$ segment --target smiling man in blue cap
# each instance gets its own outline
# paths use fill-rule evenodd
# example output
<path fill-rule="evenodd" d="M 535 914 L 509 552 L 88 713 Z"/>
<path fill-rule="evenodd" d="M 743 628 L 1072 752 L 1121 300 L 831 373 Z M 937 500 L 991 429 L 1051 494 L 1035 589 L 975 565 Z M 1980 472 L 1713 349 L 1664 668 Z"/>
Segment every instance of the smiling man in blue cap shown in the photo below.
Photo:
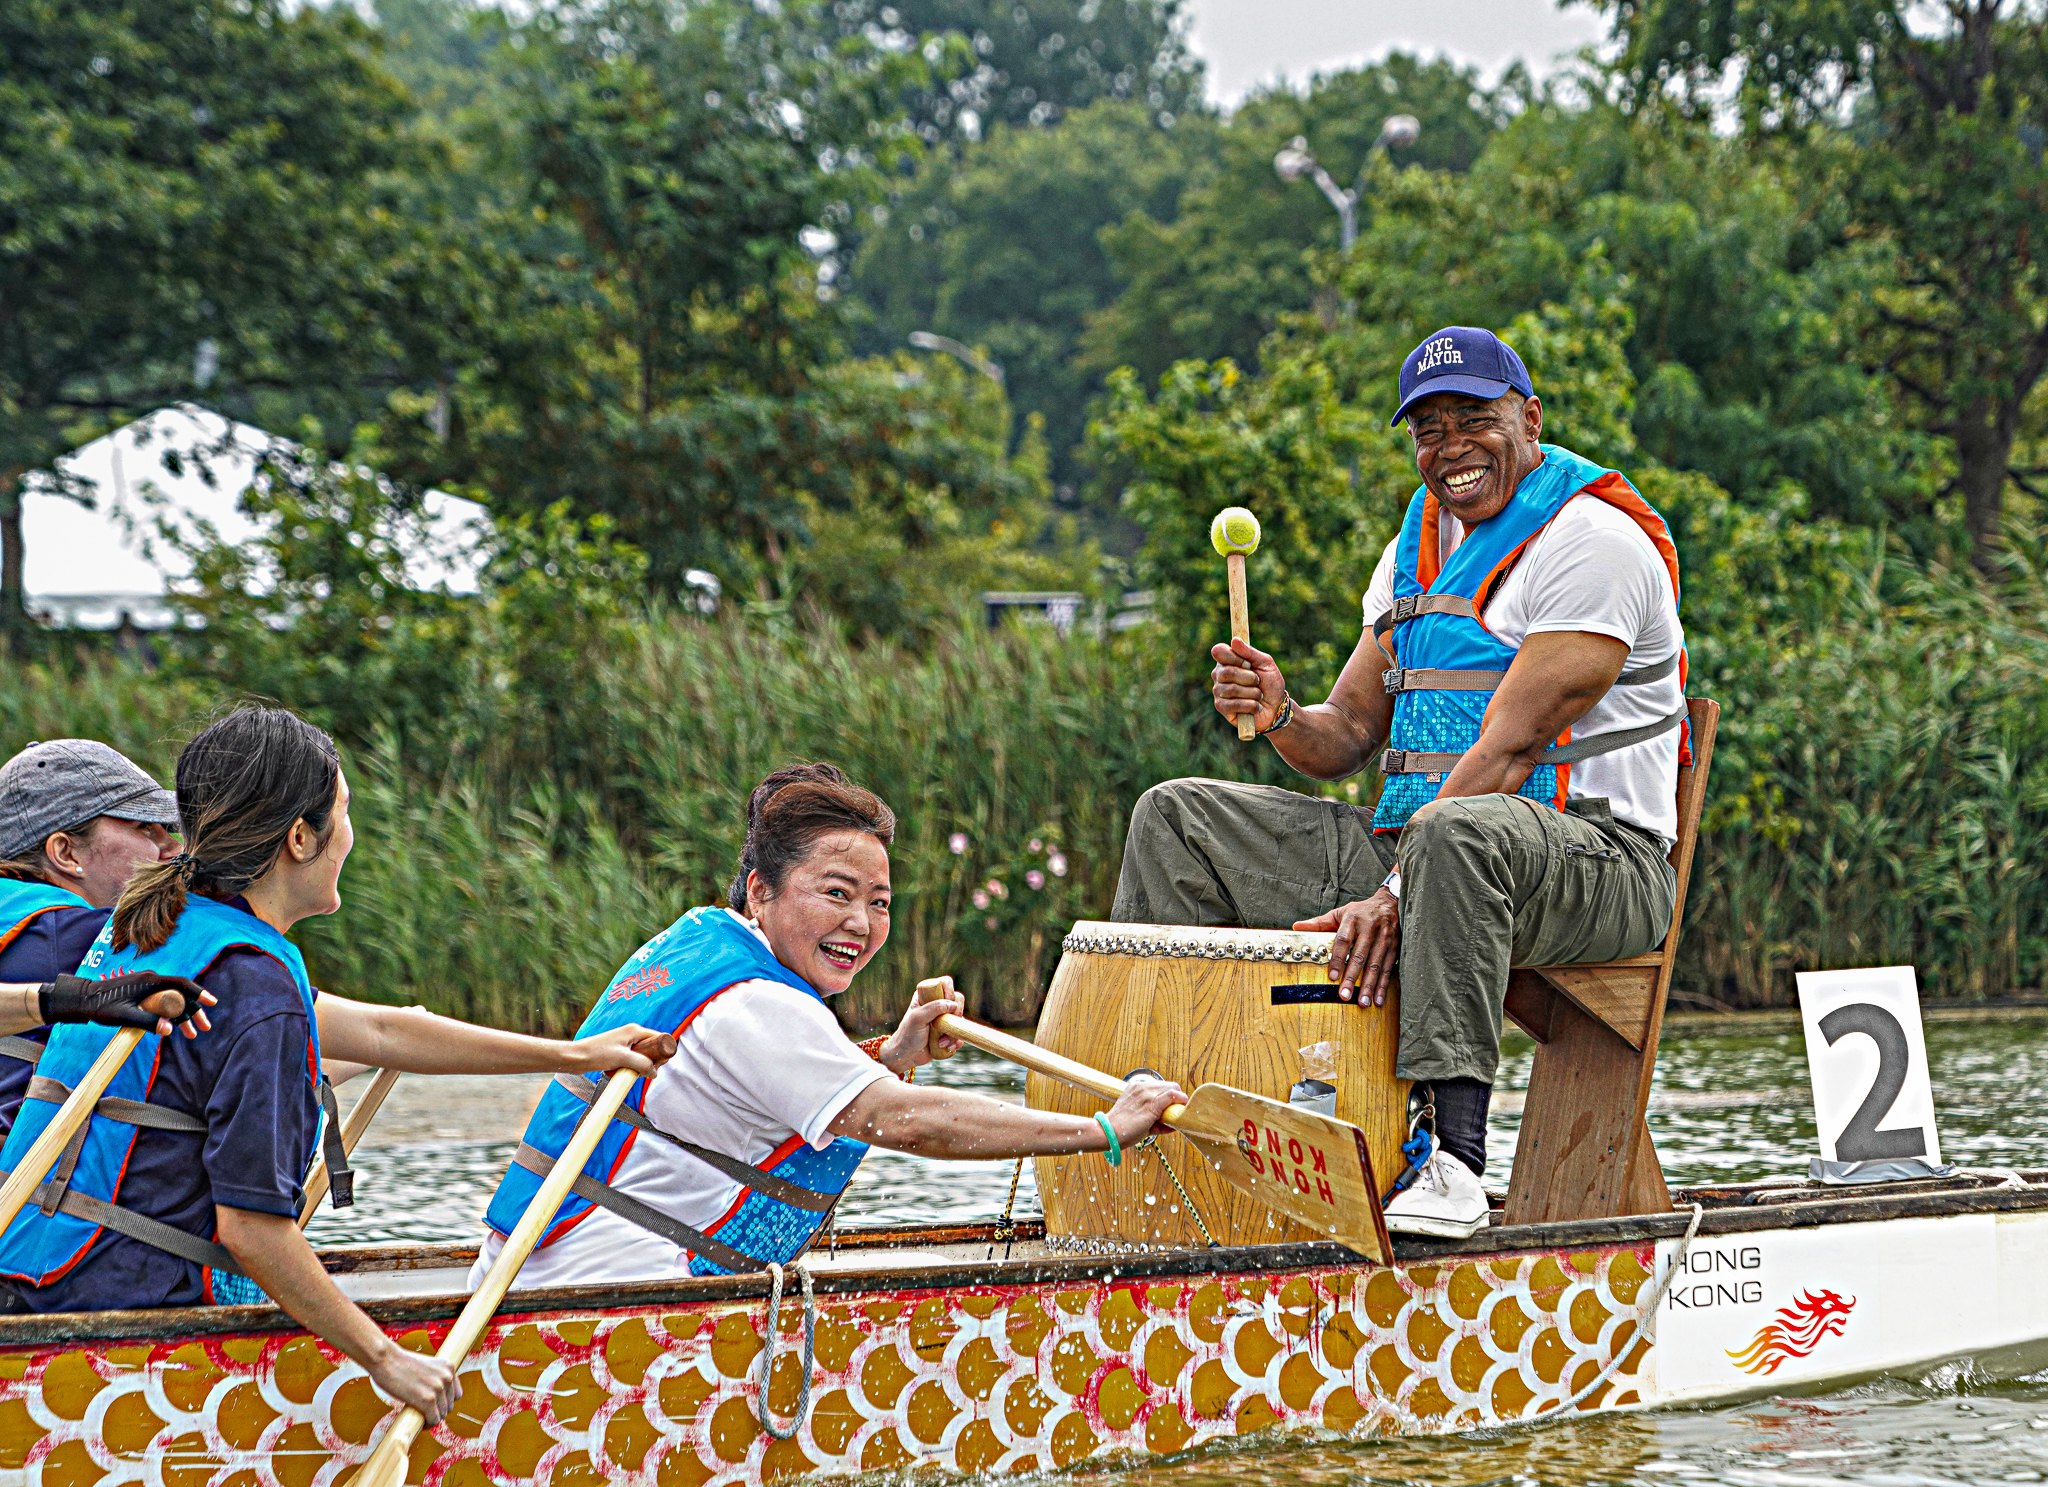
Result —
<path fill-rule="evenodd" d="M 1665 858 L 1677 833 L 1675 796 L 1686 712 L 1677 556 L 1664 522 L 1622 475 L 1542 440 L 1543 408 L 1520 356 L 1489 330 L 1451 325 L 1427 337 L 1403 360 L 1393 424 L 1407 423 L 1421 480 L 1363 595 L 1363 634 L 1326 702 L 1297 704 L 1275 659 L 1240 640 L 1212 647 L 1215 708 L 1231 721 L 1248 714 L 1290 767 L 1317 780 L 1340 780 L 1375 764 L 1387 777 L 1374 811 L 1271 787 L 1210 780 L 1174 780 L 1148 791 L 1133 812 L 1113 917 L 1124 922 L 1227 924 L 1335 932 L 1329 974 L 1345 994 L 1379 1006 L 1396 968 L 1401 983 L 1398 1076 L 1428 1085 L 1440 1144 L 1413 1186 L 1386 1207 L 1392 1232 L 1461 1238 L 1486 1223 L 1486 1125 L 1510 966 L 1608 961 L 1654 949 L 1670 925 L 1676 879 Z"/>

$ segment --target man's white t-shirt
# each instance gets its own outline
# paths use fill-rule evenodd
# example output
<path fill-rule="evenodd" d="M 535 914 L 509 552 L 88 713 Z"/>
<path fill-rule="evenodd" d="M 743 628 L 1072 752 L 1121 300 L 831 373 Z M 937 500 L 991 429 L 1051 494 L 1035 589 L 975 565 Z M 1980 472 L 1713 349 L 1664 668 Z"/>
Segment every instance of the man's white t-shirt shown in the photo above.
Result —
<path fill-rule="evenodd" d="M 1581 494 L 1568 501 L 1498 588 L 1485 611 L 1486 626 L 1505 643 L 1518 647 L 1530 634 L 1583 631 L 1612 637 L 1630 646 L 1624 672 L 1657 665 L 1682 648 L 1684 640 L 1668 570 L 1652 542 L 1632 518 L 1599 497 Z M 1655 738 L 1571 765 L 1567 790 L 1571 798 L 1607 797 L 1616 819 L 1659 834 L 1668 848 L 1676 839 L 1676 773 L 1681 730 L 1675 728 Z M 1683 688 L 1677 671 L 1657 682 L 1611 688 L 1570 730 L 1574 739 L 1643 726 L 1669 716 L 1683 705 Z M 1363 600 L 1363 622 L 1367 630 L 1392 607 L 1396 544 L 1388 543 Z M 1463 525 L 1447 513 L 1441 513 L 1438 549 L 1446 560 L 1465 535 Z"/>
<path fill-rule="evenodd" d="M 778 982 L 752 979 L 724 991 L 698 1014 L 681 1035 L 675 1056 L 655 1074 L 643 1110 L 653 1125 L 695 1144 L 757 1164 L 797 1134 L 821 1151 L 833 1141 L 828 1126 L 866 1087 L 894 1075 L 851 1043 L 821 1000 Z M 689 1255 L 682 1247 L 600 1208 L 552 1244 L 534 1251 L 517 1278 L 521 1287 L 669 1278 L 688 1274 Z M 641 1131 L 611 1182 L 615 1189 L 701 1230 L 718 1221 L 741 1195 L 739 1184 L 661 1139 Z M 490 1231 L 469 1281 L 474 1287 L 503 1246 L 503 1238 Z M 760 939 L 752 923 L 735 914 L 734 918 Z"/>

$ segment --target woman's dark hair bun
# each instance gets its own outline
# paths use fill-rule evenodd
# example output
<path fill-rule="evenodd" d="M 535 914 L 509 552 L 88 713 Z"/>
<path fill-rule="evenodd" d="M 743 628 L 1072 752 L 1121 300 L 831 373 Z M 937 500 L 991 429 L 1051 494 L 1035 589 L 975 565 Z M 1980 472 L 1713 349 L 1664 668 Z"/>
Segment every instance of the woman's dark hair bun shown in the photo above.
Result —
<path fill-rule="evenodd" d="M 792 869 L 810 855 L 820 837 L 848 830 L 871 835 L 886 847 L 892 842 L 896 823 L 893 812 L 877 795 L 850 782 L 842 771 L 829 763 L 797 762 L 772 772 L 749 794 L 746 836 L 738 869 L 729 887 L 728 900 L 735 912 L 749 909 L 747 885 L 750 873 L 759 872 L 771 898 L 781 892 Z"/>

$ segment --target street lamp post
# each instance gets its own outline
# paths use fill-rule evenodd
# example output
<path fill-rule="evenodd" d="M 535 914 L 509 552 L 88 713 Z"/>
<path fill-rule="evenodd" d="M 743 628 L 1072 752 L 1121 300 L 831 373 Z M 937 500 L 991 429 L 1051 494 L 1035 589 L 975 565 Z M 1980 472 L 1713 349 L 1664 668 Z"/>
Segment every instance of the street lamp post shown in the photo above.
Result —
<path fill-rule="evenodd" d="M 1281 180 L 1291 182 L 1309 176 L 1340 214 L 1342 250 L 1348 253 L 1355 242 L 1357 234 L 1357 205 L 1362 191 L 1359 183 L 1348 189 L 1339 187 L 1309 149 L 1305 137 L 1297 135 L 1273 157 L 1275 169 Z M 1372 153 L 1412 145 L 1419 137 L 1421 123 L 1411 114 L 1395 114 L 1385 120 L 1368 156 L 1368 162 Z M 1364 169 L 1362 165 L 1358 181 L 1363 182 Z"/>
<path fill-rule="evenodd" d="M 947 352 L 972 369 L 988 377 L 1000 386 L 1004 385 L 1005 377 L 1001 366 L 958 340 L 928 331 L 918 330 L 910 333 L 907 339 L 911 346 L 919 350 Z"/>

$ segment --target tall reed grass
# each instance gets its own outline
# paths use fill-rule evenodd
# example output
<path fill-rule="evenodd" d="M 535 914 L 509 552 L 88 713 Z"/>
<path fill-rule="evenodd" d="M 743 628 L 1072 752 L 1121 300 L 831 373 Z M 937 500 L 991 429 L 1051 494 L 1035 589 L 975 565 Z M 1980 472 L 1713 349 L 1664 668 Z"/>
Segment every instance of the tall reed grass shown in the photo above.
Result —
<path fill-rule="evenodd" d="M 1005 1024 L 1032 1020 L 1071 920 L 1107 914 L 1131 803 L 1156 780 L 1197 773 L 1318 788 L 1286 775 L 1263 744 L 1247 747 L 1183 690 L 1176 661 L 1140 635 L 1105 641 L 962 625 L 919 652 L 658 612 L 621 621 L 579 651 L 546 651 L 548 672 L 516 679 L 473 656 L 447 678 L 454 728 L 343 739 L 357 806 L 358 845 L 343 878 L 344 910 L 301 934 L 320 985 L 539 1032 L 571 1029 L 624 956 L 688 906 L 722 900 L 741 842 L 745 793 L 769 769 L 796 758 L 830 759 L 883 794 L 899 813 L 892 940 L 838 1008 L 853 1030 L 892 1023 L 919 977 L 953 972 L 978 1016 Z M 2048 954 L 2048 592 L 2036 572 L 1995 596 L 1965 577 L 1914 578 L 1901 605 L 1866 584 L 1824 631 L 1779 634 L 1695 690 L 1718 692 L 1726 710 L 1681 957 L 1680 994 L 1702 1004 L 1752 1006 L 1789 1001 L 1795 969 L 1914 962 L 1930 996 L 1978 1000 L 2041 988 Z M 107 658 L 77 657 L 0 672 L 0 749 L 67 733 L 105 738 L 167 776 L 178 745 L 229 691 Z M 534 730 L 534 685 L 554 699 L 548 728 Z"/>

